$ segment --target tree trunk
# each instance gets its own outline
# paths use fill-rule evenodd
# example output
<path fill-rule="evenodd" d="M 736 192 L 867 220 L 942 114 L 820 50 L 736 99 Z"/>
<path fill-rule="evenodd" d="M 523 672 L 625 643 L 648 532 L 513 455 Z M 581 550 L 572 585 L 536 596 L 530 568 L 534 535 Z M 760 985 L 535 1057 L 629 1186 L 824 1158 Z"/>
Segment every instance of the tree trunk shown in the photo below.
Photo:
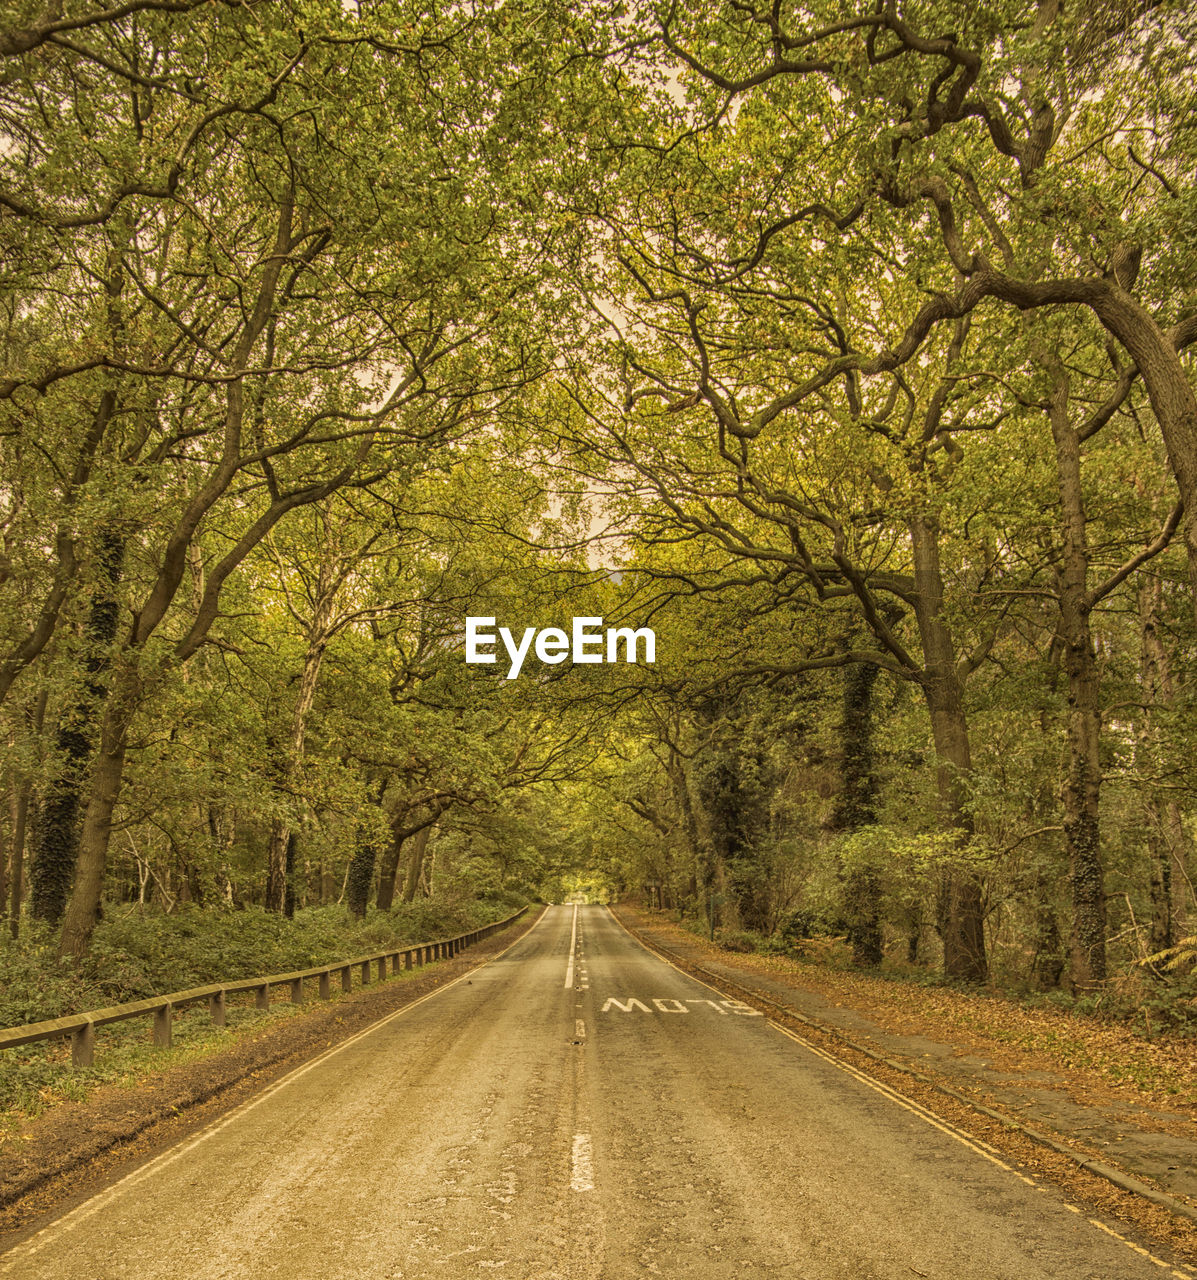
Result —
<path fill-rule="evenodd" d="M 364 918 L 367 910 L 374 873 L 377 850 L 372 842 L 360 842 L 357 847 L 348 869 L 346 889 L 346 900 L 351 915 L 358 919 Z"/>
<path fill-rule="evenodd" d="M 31 782 L 26 779 L 19 784 L 12 797 L 12 869 L 10 885 L 10 934 L 15 941 L 19 936 L 21 907 L 24 894 L 24 853 L 26 840 L 27 820 L 32 788 Z"/>
<path fill-rule="evenodd" d="M 424 869 L 427 847 L 432 828 L 431 823 L 418 832 L 411 843 L 403 893 L 403 902 L 408 903 L 413 902 L 419 890 Z"/>
<path fill-rule="evenodd" d="M 841 789 L 831 819 L 831 829 L 841 832 L 855 832 L 875 823 L 878 788 L 873 748 L 873 689 L 880 669 L 873 663 L 857 663 L 847 668 L 844 674 L 843 709 L 841 724 Z M 883 959 L 881 924 L 880 882 L 875 866 L 857 865 L 843 871 L 843 910 L 855 964 L 864 967 L 877 967 Z"/>
<path fill-rule="evenodd" d="M 1184 881 L 1188 840 L 1179 801 L 1163 794 L 1158 776 L 1164 765 L 1164 754 L 1157 739 L 1154 707 L 1173 705 L 1174 686 L 1168 652 L 1160 636 L 1160 616 L 1162 608 L 1162 584 L 1158 578 L 1145 579 L 1140 588 L 1141 661 L 1140 672 L 1144 709 L 1136 741 L 1136 765 L 1139 773 L 1148 775 L 1144 804 L 1146 812 L 1145 834 L 1150 860 L 1150 897 L 1151 911 L 1149 949 L 1152 953 L 1174 946 L 1179 935 L 1177 927 L 1178 907 L 1174 884 Z"/>
<path fill-rule="evenodd" d="M 322 859 L 317 865 L 317 879 L 319 887 L 319 906 L 326 906 L 333 902 L 336 894 L 336 884 L 334 876 Z"/>
<path fill-rule="evenodd" d="M 114 809 L 119 797 L 125 764 L 129 729 L 139 698 L 140 686 L 132 672 L 126 672 L 119 687 L 112 692 L 102 720 L 100 746 L 94 765 L 91 792 L 82 827 L 74 887 L 65 912 L 58 954 L 80 959 L 86 951 L 100 914 L 103 884 Z"/>
<path fill-rule="evenodd" d="M 15 875 L 13 852 L 15 845 L 15 839 L 11 838 L 15 831 L 15 823 L 9 827 L 9 839 L 7 852 L 0 854 L 0 903 L 4 903 L 6 908 L 9 901 L 9 895 L 10 877 Z M 8 793 L 8 817 L 11 821 L 14 815 L 17 793 L 15 788 Z"/>
<path fill-rule="evenodd" d="M 292 830 L 287 837 L 284 862 L 284 897 L 283 912 L 286 919 L 293 919 L 296 906 L 295 877 L 297 834 Z"/>
<path fill-rule="evenodd" d="M 1049 417 L 1056 455 L 1058 489 L 1062 516 L 1062 550 L 1057 572 L 1058 625 L 1068 686 L 1068 765 L 1063 787 L 1063 821 L 1073 899 L 1073 919 L 1070 939 L 1071 979 L 1075 989 L 1090 989 L 1106 980 L 1106 915 L 1104 877 L 1100 847 L 1099 802 L 1102 777 L 1100 759 L 1100 679 L 1090 625 L 1091 603 L 1088 592 L 1089 558 L 1081 474 L 1080 439 L 1070 420 L 1068 377 L 1062 367 L 1055 363 Z"/>
<path fill-rule="evenodd" d="M 1024 310 L 1042 306 L 1080 304 L 1091 308 L 1105 329 L 1123 345 L 1135 361 L 1160 430 L 1184 508 L 1180 526 L 1186 550 L 1192 605 L 1197 614 L 1197 396 L 1190 382 L 1178 346 L 1188 340 L 1184 324 L 1166 334 L 1145 309 L 1115 278 L 1081 278 L 1036 283 L 992 273 L 975 283 L 982 292 L 1000 298 Z"/>
<path fill-rule="evenodd" d="M 1064 967 L 1063 947 L 1054 899 L 1054 887 L 1044 868 L 1040 867 L 1036 876 L 1035 887 L 1035 951 L 1031 968 L 1032 982 L 1038 991 L 1054 990 L 1059 986 Z"/>
<path fill-rule="evenodd" d="M 919 514 L 910 522 L 914 575 L 914 605 L 925 664 L 919 680 L 929 712 L 937 761 L 937 788 L 944 821 L 955 849 L 966 848 L 975 831 L 967 803 L 967 780 L 971 771 L 971 754 L 961 678 L 957 668 L 952 638 L 944 620 L 943 581 L 939 555 L 937 522 L 931 515 Z M 942 890 L 942 929 L 945 975 L 971 982 L 983 982 L 988 975 L 984 935 L 982 881 L 975 869 L 949 858 L 944 871 Z"/>
<path fill-rule="evenodd" d="M 280 788 L 290 790 L 298 774 L 305 748 L 307 722 L 313 703 L 323 656 L 328 642 L 328 627 L 332 600 L 331 596 L 318 598 L 316 611 L 308 632 L 308 640 L 296 703 L 293 713 L 288 750 L 281 769 Z M 287 860 L 292 834 L 290 825 L 284 818 L 276 817 L 272 822 L 268 847 L 265 907 L 270 911 L 286 911 L 286 897 L 290 881 Z"/>
<path fill-rule="evenodd" d="M 393 906 L 397 876 L 404 844 L 408 834 L 400 827 L 393 826 L 391 840 L 383 857 L 380 872 L 378 895 L 378 906 L 380 910 L 390 910 Z"/>
<path fill-rule="evenodd" d="M 25 892 L 25 851 L 27 839 L 28 819 L 33 792 L 33 779 L 18 774 L 14 779 L 10 800 L 10 816 L 12 837 L 9 909 L 9 925 L 12 939 L 19 939 L 21 910 Z M 24 713 L 27 729 L 39 737 L 43 730 L 45 713 L 48 701 L 48 694 L 44 689 L 34 704 L 26 704 Z"/>
<path fill-rule="evenodd" d="M 47 786 L 35 821 L 30 871 L 32 917 L 56 926 L 62 916 L 75 874 L 79 817 L 88 765 L 94 750 L 94 726 L 104 702 L 109 651 L 116 636 L 119 609 L 115 593 L 122 575 L 125 539 L 110 529 L 99 536 L 97 562 L 101 574 L 93 593 L 84 635 L 83 686 L 60 718 L 56 736 L 59 767 Z"/>
<path fill-rule="evenodd" d="M 686 899 L 697 909 L 701 909 L 700 899 L 699 868 L 701 857 L 700 832 L 683 759 L 671 745 L 667 765 L 667 769 L 675 799 L 682 820 L 681 825 L 685 837 L 689 866 L 689 874 L 687 878 Z"/>
<path fill-rule="evenodd" d="M 266 873 L 263 904 L 266 910 L 279 913 L 284 910 L 286 891 L 286 853 L 290 832 L 288 823 L 281 818 L 275 817 L 271 822 L 267 848 Z"/>

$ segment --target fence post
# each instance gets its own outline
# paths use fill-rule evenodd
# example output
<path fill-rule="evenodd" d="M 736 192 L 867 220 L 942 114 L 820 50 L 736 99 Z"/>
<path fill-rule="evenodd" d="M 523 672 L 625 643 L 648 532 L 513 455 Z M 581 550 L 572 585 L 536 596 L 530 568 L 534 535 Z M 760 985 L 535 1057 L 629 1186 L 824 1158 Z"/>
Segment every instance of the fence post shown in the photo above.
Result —
<path fill-rule="evenodd" d="M 226 1025 L 226 1009 L 225 992 L 222 990 L 209 996 L 208 1002 L 210 1016 L 213 1026 L 222 1027 Z"/>
<path fill-rule="evenodd" d="M 405 970 L 410 971 L 413 967 L 413 955 L 411 949 L 403 953 L 403 966 Z"/>
<path fill-rule="evenodd" d="M 371 981 L 371 964 L 368 960 L 361 963 L 361 986 L 369 985 Z"/>
<path fill-rule="evenodd" d="M 319 974 L 319 998 L 323 1000 L 327 1000 L 331 998 L 330 981 L 330 975 L 327 971 Z"/>
<path fill-rule="evenodd" d="M 172 1042 L 172 1026 L 173 1004 L 169 1001 L 154 1012 L 153 1037 L 153 1042 L 156 1046 L 166 1048 L 170 1047 Z"/>
<path fill-rule="evenodd" d="M 255 1007 L 259 1010 L 268 1010 L 270 1002 L 270 987 L 269 983 L 264 983 L 256 988 Z"/>
<path fill-rule="evenodd" d="M 391 956 L 391 972 L 392 976 L 396 976 L 400 972 L 401 964 L 401 954 L 397 952 Z"/>
<path fill-rule="evenodd" d="M 94 1024 L 89 1021 L 71 1033 L 72 1054 L 72 1066 L 77 1068 L 92 1066 L 94 1061 L 94 1051 L 95 1031 Z"/>
<path fill-rule="evenodd" d="M 377 972 L 379 981 L 385 981 L 387 974 L 387 958 L 385 956 L 377 958 Z"/>
<path fill-rule="evenodd" d="M 342 992 L 347 993 L 351 991 L 352 987 L 352 970 L 351 966 L 347 965 L 342 967 L 341 972 L 341 980 Z"/>
<path fill-rule="evenodd" d="M 302 978 L 296 978 L 291 980 L 290 987 L 290 999 L 293 1004 L 302 1004 L 304 1000 L 303 987 L 303 982 Z"/>

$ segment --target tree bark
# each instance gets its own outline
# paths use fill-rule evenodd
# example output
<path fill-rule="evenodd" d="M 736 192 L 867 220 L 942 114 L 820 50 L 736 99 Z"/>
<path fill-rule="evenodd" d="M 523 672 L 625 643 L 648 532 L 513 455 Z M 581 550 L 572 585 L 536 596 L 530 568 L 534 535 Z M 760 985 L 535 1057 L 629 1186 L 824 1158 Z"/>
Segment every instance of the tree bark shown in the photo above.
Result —
<path fill-rule="evenodd" d="M 403 902 L 408 903 L 413 902 L 419 890 L 423 873 L 428 842 L 431 831 L 431 823 L 418 832 L 411 843 L 403 893 Z"/>
<path fill-rule="evenodd" d="M 84 633 L 83 686 L 60 719 L 55 737 L 60 767 L 47 785 L 35 823 L 30 871 L 31 913 L 34 918 L 55 926 L 63 916 L 76 868 L 79 815 L 88 766 L 95 747 L 95 717 L 102 716 L 109 654 L 116 635 L 119 612 L 116 590 L 122 575 L 125 542 L 123 536 L 109 528 L 99 535 L 97 561 L 100 574 L 93 593 Z"/>
<path fill-rule="evenodd" d="M 1055 448 L 1058 493 L 1062 519 L 1062 547 L 1057 572 L 1058 627 L 1068 685 L 1068 765 L 1062 790 L 1064 834 L 1068 854 L 1074 913 L 1070 938 L 1070 974 L 1074 989 L 1086 990 L 1104 983 L 1106 976 L 1106 914 L 1104 876 L 1100 846 L 1101 731 L 1100 678 L 1090 625 L 1089 555 L 1081 474 L 1080 439 L 1070 420 L 1068 377 L 1061 365 L 1052 362 L 1053 389 L 1048 414 Z"/>
<path fill-rule="evenodd" d="M 1136 363 L 1161 432 L 1168 458 L 1184 508 L 1180 529 L 1186 550 L 1192 605 L 1197 615 L 1197 395 L 1189 381 L 1178 348 L 1192 340 L 1192 332 L 1184 324 L 1166 333 L 1149 313 L 1116 279 L 1103 277 L 1027 282 L 989 270 L 980 272 L 963 286 L 961 299 L 995 296 L 1023 310 L 1054 305 L 1079 304 L 1090 308 L 1105 329 L 1127 350 Z M 977 303 L 965 303 L 965 310 Z"/>
<path fill-rule="evenodd" d="M 1064 968 L 1063 947 L 1054 898 L 1054 886 L 1042 866 L 1038 871 L 1035 881 L 1035 951 L 1031 967 L 1032 980 L 1036 989 L 1040 991 L 1054 990 L 1059 987 Z"/>
<path fill-rule="evenodd" d="M 318 599 L 316 612 L 308 632 L 308 640 L 296 703 L 293 711 L 288 749 L 282 765 L 280 786 L 288 790 L 297 777 L 304 755 L 307 723 L 314 700 L 322 660 L 328 641 L 328 615 L 331 611 L 332 598 Z M 286 861 L 293 834 L 289 823 L 284 817 L 277 817 L 272 820 L 268 849 L 265 905 L 267 910 L 285 912 L 286 895 L 289 882 Z"/>
<path fill-rule="evenodd" d="M 291 830 L 287 835 L 284 860 L 284 892 L 283 913 L 286 919 L 293 919 L 296 907 L 295 877 L 296 857 L 296 848 L 298 841 L 298 834 Z"/>
<path fill-rule="evenodd" d="M 372 884 L 377 853 L 376 846 L 371 842 L 360 842 L 357 846 L 348 870 L 346 890 L 346 900 L 351 915 L 358 919 L 363 919 L 367 911 Z"/>
<path fill-rule="evenodd" d="M 13 850 L 16 841 L 12 837 L 15 827 L 15 823 L 8 828 L 9 837 L 7 850 L 0 852 L 0 902 L 8 906 L 10 879 L 15 873 Z M 15 785 L 8 793 L 8 813 L 7 817 L 11 820 L 14 814 L 17 793 Z"/>
<path fill-rule="evenodd" d="M 378 905 L 380 910 L 390 910 L 393 906 L 397 877 L 404 844 L 408 834 L 399 827 L 392 825 L 392 838 L 384 855 L 380 870 L 380 876 L 378 894 Z"/>
<path fill-rule="evenodd" d="M 854 832 L 875 823 L 878 788 L 873 747 L 873 690 L 880 669 L 874 663 L 856 663 L 845 669 L 844 678 L 840 763 L 841 788 L 831 819 L 831 829 L 840 832 Z M 854 963 L 863 967 L 877 967 L 883 959 L 881 923 L 880 881 L 875 866 L 850 866 L 843 874 L 843 904 Z"/>
<path fill-rule="evenodd" d="M 701 836 L 683 758 L 671 744 L 667 764 L 667 770 L 675 800 L 681 817 L 681 828 L 685 838 L 689 869 L 686 885 L 686 896 L 695 909 L 701 909 L 699 881 L 699 870 L 701 858 Z"/>
<path fill-rule="evenodd" d="M 140 686 L 134 672 L 126 671 L 109 697 L 101 725 L 100 746 L 94 763 L 91 791 L 79 840 L 79 851 L 74 888 L 64 916 L 58 954 L 79 959 L 85 952 L 100 914 L 102 889 L 114 809 L 119 797 L 126 757 L 129 729 L 140 696 Z"/>
<path fill-rule="evenodd" d="M 1179 907 L 1174 886 L 1185 879 L 1188 841 L 1180 805 L 1174 797 L 1165 797 L 1157 781 L 1163 763 L 1163 753 L 1158 742 L 1154 708 L 1173 704 L 1174 686 L 1169 656 L 1161 636 L 1162 586 L 1159 578 L 1144 579 L 1139 592 L 1141 639 L 1140 677 L 1145 707 L 1137 736 L 1136 753 L 1138 770 L 1150 778 L 1145 790 L 1145 832 L 1150 861 L 1149 886 L 1151 911 L 1149 949 L 1153 954 L 1177 943 Z"/>
<path fill-rule="evenodd" d="M 967 802 L 967 780 L 971 770 L 971 754 L 961 678 L 957 668 L 952 637 L 944 619 L 944 590 L 938 543 L 938 526 L 933 516 L 920 512 L 910 521 L 914 576 L 913 599 L 924 661 L 919 680 L 929 712 L 937 764 L 936 774 L 939 800 L 950 840 L 957 849 L 964 849 L 971 841 L 975 830 Z M 973 983 L 986 980 L 988 970 L 984 935 L 982 881 L 976 870 L 950 857 L 944 871 L 942 890 L 942 925 L 945 975 Z"/>
<path fill-rule="evenodd" d="M 24 894 L 24 855 L 26 839 L 27 820 L 32 788 L 31 780 L 23 779 L 13 792 L 11 813 L 12 825 L 12 868 L 10 886 L 10 934 L 14 940 L 19 937 L 21 908 Z"/>

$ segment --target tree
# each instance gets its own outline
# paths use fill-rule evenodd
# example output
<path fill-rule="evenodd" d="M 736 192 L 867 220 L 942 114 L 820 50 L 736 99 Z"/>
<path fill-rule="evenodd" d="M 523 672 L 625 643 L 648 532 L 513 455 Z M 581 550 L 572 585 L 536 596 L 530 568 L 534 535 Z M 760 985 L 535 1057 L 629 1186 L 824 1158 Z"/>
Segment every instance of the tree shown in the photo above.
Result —
<path fill-rule="evenodd" d="M 116 537 L 138 570 L 125 576 L 122 624 L 96 725 L 74 887 L 63 928 L 63 952 L 80 954 L 94 923 L 133 715 L 170 663 L 186 662 L 208 641 L 225 585 L 260 541 L 291 512 L 396 469 L 409 473 L 534 370 L 535 357 L 517 331 L 529 244 L 515 233 L 523 213 L 486 193 L 508 121 L 456 86 L 462 57 L 493 67 L 495 26 L 485 14 L 446 33 L 418 14 L 411 45 L 388 38 L 406 19 L 401 5 L 369 14 L 347 35 L 341 10 L 312 3 L 301 22 L 278 10 L 208 9 L 201 24 L 162 8 L 95 15 L 84 46 L 50 15 L 8 36 L 8 47 L 29 72 L 8 82 L 15 145 L 8 154 L 6 207 L 34 233 L 13 260 L 8 282 L 36 277 L 40 298 L 63 295 L 75 309 L 78 338 L 70 351 L 52 334 L 27 349 L 0 391 L 19 411 L 32 395 L 97 388 L 90 447 L 121 500 L 92 538 Z M 367 114 L 348 119 L 328 104 L 320 85 L 333 72 Z M 204 592 L 188 616 L 178 590 L 200 547 Z M 60 579 L 68 579 L 75 549 L 62 543 Z M 38 617 L 57 615 L 57 578 Z M 42 43 L 62 46 L 52 61 L 27 51 Z M 97 194 L 90 179 L 98 165 L 107 179 Z M 10 670 L 31 647 L 21 640 Z M 422 82 L 445 92 L 408 92 Z"/>

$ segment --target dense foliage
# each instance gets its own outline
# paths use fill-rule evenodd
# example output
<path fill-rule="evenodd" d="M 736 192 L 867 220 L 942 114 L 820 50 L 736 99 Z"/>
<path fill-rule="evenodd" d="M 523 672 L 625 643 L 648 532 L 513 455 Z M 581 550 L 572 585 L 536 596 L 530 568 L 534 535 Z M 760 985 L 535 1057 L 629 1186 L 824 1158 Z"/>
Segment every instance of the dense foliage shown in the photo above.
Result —
<path fill-rule="evenodd" d="M 900 960 L 962 979 L 1096 990 L 1118 969 L 1165 987 L 1193 968 L 1193 686 L 1197 592 L 1197 205 L 1192 14 L 1184 4 L 934 3 L 783 6 L 477 2 L 456 6 L 143 0 L 110 12 L 72 1 L 43 10 L 29 2 L 0 29 L 0 299 L 0 722 L 4 893 L 14 938 L 28 915 L 53 932 L 57 954 L 83 962 L 105 912 L 345 907 L 354 918 L 435 892 L 563 895 L 637 888 L 654 904 L 776 946 L 839 936 L 860 966 Z M 467 614 L 519 629 L 589 616 L 657 631 L 656 664 L 467 667 L 462 649 Z"/>

